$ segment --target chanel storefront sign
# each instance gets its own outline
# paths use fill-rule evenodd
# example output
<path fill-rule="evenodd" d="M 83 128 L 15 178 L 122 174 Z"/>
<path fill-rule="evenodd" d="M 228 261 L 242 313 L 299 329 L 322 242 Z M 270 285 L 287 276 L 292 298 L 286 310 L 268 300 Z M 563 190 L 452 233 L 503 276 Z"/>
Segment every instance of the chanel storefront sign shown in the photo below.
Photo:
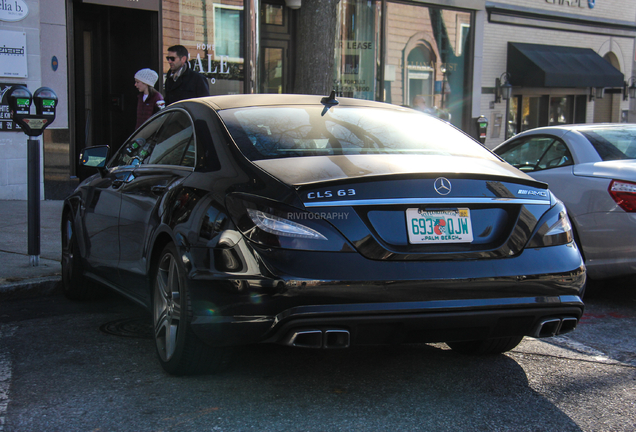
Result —
<path fill-rule="evenodd" d="M 546 0 L 547 3 L 549 3 L 567 6 L 574 7 L 584 8 L 589 7 L 590 9 L 595 7 L 595 0 Z"/>

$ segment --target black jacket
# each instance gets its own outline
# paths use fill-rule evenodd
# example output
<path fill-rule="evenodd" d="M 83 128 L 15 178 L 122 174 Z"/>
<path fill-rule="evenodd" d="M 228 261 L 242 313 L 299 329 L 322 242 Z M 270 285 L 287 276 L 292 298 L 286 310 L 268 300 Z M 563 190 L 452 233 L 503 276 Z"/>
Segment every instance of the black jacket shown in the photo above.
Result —
<path fill-rule="evenodd" d="M 185 99 L 206 96 L 210 96 L 209 86 L 206 78 L 202 75 L 188 67 L 179 78 L 175 82 L 172 78 L 172 70 L 168 71 L 164 85 L 165 93 L 165 101 L 166 105 Z"/>

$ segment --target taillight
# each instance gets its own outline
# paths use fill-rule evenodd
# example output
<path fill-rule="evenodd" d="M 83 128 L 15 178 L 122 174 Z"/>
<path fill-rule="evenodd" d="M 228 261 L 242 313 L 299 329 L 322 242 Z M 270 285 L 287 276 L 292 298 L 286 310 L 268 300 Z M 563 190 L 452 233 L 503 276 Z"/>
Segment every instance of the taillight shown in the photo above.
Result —
<path fill-rule="evenodd" d="M 327 240 L 327 238 L 318 232 L 304 225 L 270 214 L 254 209 L 248 208 L 247 211 L 250 218 L 256 225 L 256 226 L 264 231 L 278 236 L 302 238 L 321 240 Z"/>
<path fill-rule="evenodd" d="M 636 212 L 636 183 L 624 181 L 612 180 L 609 186 L 608 191 L 614 200 L 621 208 L 627 212 Z"/>
<path fill-rule="evenodd" d="M 551 208 L 545 216 L 541 220 L 541 224 L 529 243 L 529 247 L 535 248 L 561 245 L 569 243 L 573 241 L 573 234 L 571 225 L 564 204 L 559 201 L 555 206 Z"/>
<path fill-rule="evenodd" d="M 320 251 L 353 251 L 353 249 L 339 232 L 320 214 L 289 206 L 279 202 L 251 195 L 239 193 L 233 193 L 227 197 L 227 208 L 231 217 L 239 231 L 248 239 L 253 242 L 264 246 L 288 249 Z"/>

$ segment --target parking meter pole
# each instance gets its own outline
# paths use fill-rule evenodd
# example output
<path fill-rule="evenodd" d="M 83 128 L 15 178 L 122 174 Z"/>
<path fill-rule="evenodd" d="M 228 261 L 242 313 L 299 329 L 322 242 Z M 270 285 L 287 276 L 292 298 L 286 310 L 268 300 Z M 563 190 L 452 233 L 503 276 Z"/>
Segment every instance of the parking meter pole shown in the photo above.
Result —
<path fill-rule="evenodd" d="M 40 256 L 40 144 L 37 137 L 29 136 L 27 146 L 27 151 L 28 161 L 27 172 L 28 224 L 28 252 L 31 266 L 39 266 Z"/>
<path fill-rule="evenodd" d="M 31 266 L 39 266 L 40 256 L 40 142 L 36 137 L 41 136 L 45 130 L 55 119 L 58 98 L 54 91 L 47 87 L 40 87 L 32 94 L 25 85 L 13 85 L 6 95 L 12 120 L 17 124 L 28 137 L 27 150 L 27 169 L 28 227 L 28 251 Z M 34 102 L 37 114 L 31 115 L 31 106 Z"/>

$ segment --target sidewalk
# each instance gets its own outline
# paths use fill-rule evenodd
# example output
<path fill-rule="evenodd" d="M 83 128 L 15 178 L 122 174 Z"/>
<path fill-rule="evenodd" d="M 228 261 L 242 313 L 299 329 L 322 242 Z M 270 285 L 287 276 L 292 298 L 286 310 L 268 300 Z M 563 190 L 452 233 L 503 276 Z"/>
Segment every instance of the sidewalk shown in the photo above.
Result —
<path fill-rule="evenodd" d="M 31 266 L 28 251 L 28 221 L 27 214 L 28 204 L 26 200 L 22 201 L 0 200 L 0 301 L 12 298 L 46 295 L 60 289 L 61 273 L 61 235 L 60 230 L 63 201 L 40 200 L 40 259 L 39 266 Z"/>

